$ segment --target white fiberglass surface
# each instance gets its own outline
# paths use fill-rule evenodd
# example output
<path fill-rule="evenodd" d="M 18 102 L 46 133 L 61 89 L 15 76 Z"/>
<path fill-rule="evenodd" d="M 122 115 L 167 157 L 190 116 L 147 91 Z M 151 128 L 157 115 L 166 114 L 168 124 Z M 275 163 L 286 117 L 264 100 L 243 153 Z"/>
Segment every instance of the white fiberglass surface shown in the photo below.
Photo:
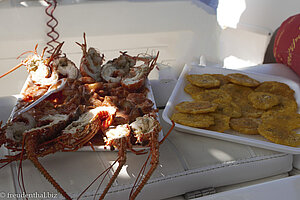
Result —
<path fill-rule="evenodd" d="M 198 200 L 228 200 L 226 199 L 235 200 L 248 200 L 265 199 L 280 200 L 282 199 L 297 200 L 299 199 L 300 193 L 298 189 L 300 185 L 300 175 L 295 176 L 291 177 L 272 181 L 258 184 L 229 191 L 223 192 L 208 196 L 200 198 L 195 198 Z"/>

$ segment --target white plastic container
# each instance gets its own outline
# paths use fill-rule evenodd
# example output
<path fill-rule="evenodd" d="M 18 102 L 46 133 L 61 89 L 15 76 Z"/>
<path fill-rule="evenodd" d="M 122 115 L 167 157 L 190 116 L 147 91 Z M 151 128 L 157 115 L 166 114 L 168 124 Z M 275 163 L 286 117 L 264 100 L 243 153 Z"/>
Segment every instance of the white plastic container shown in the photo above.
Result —
<path fill-rule="evenodd" d="M 284 83 L 290 86 L 295 92 L 295 97 L 298 105 L 300 105 L 300 89 L 299 84 L 291 80 L 283 78 L 278 76 L 274 76 L 263 74 L 245 72 L 239 71 L 216 67 L 207 67 L 196 65 L 186 65 L 183 70 L 180 76 L 169 100 L 163 113 L 163 119 L 170 124 L 172 124 L 170 117 L 174 113 L 175 109 L 175 105 L 183 101 L 188 101 L 192 100 L 191 96 L 184 91 L 184 88 L 188 82 L 184 79 L 186 74 L 223 74 L 225 75 L 231 73 L 242 73 L 247 75 L 259 81 L 276 81 Z M 211 137 L 215 138 L 239 143 L 268 149 L 282 152 L 296 154 L 300 154 L 300 147 L 291 147 L 283 145 L 273 143 L 267 140 L 259 135 L 252 135 L 240 134 L 236 132 L 230 130 L 223 133 L 196 128 L 185 126 L 180 124 L 176 124 L 175 129 L 188 133 Z M 299 129 L 297 133 L 300 133 Z"/>

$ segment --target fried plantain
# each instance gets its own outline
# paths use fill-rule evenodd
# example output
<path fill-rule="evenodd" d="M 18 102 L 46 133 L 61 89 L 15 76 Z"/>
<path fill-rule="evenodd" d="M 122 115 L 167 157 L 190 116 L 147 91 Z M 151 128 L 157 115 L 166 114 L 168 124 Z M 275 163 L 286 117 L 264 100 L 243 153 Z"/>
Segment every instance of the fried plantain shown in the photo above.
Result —
<path fill-rule="evenodd" d="M 214 117 L 214 120 L 215 124 L 208 127 L 207 129 L 210 130 L 219 132 L 223 132 L 230 129 L 229 123 L 230 119 L 231 118 L 227 116 L 222 114 L 213 113 L 209 113 L 208 115 Z"/>
<path fill-rule="evenodd" d="M 194 95 L 192 95 L 192 98 L 198 101 L 208 101 L 212 102 L 216 101 L 231 102 L 232 98 L 231 97 L 228 93 L 223 90 L 219 89 L 212 89 L 210 90 L 206 90 L 203 92 L 198 93 Z"/>
<path fill-rule="evenodd" d="M 231 82 L 238 85 L 250 87 L 255 87 L 259 85 L 260 83 L 260 82 L 244 74 L 238 73 L 233 73 L 226 75 L 227 79 Z"/>
<path fill-rule="evenodd" d="M 279 104 L 271 108 L 270 110 L 279 111 L 296 112 L 297 112 L 298 108 L 298 106 L 296 100 L 294 98 L 290 98 L 278 95 L 279 100 Z"/>
<path fill-rule="evenodd" d="M 253 92 L 248 95 L 248 100 L 252 103 L 253 107 L 258 108 L 256 109 L 261 109 L 265 110 L 269 109 L 274 106 L 279 104 L 280 103 L 279 98 L 278 96 L 270 93 L 264 92 Z"/>
<path fill-rule="evenodd" d="M 272 124 L 278 126 L 286 127 L 287 129 L 291 130 L 295 129 L 300 128 L 300 114 L 296 113 L 297 112 L 281 111 L 275 111 L 271 110 L 266 112 L 261 116 L 261 118 L 263 123 L 266 124 Z"/>
<path fill-rule="evenodd" d="M 174 122 L 184 125 L 199 128 L 206 128 L 214 124 L 214 118 L 211 116 L 204 114 L 197 114 L 179 113 L 174 113 L 171 118 Z"/>
<path fill-rule="evenodd" d="M 220 81 L 212 76 L 208 74 L 189 74 L 191 75 L 186 75 L 186 79 L 192 84 L 199 87 L 208 88 L 218 87 L 220 85 Z"/>
<path fill-rule="evenodd" d="M 261 123 L 261 120 L 258 118 L 249 118 L 244 117 L 240 118 L 234 118 L 230 119 L 230 126 L 232 129 L 244 134 L 246 134 L 253 135 L 258 134 L 258 128 Z"/>
<path fill-rule="evenodd" d="M 295 93 L 287 84 L 275 81 L 264 81 L 266 82 L 262 82 L 255 90 L 255 91 L 260 92 L 267 92 L 272 94 L 279 95 L 290 98 L 295 99 L 294 94 Z"/>
<path fill-rule="evenodd" d="M 276 143 L 277 144 L 285 145 L 293 147 L 296 147 L 300 145 L 300 135 L 298 134 L 294 131 L 288 129 L 284 126 L 277 125 L 271 124 L 267 124 L 263 123 L 258 127 L 258 131 L 260 135 L 261 135 L 272 142 Z"/>
<path fill-rule="evenodd" d="M 248 87 L 238 85 L 230 83 L 228 84 L 226 84 L 220 87 L 220 89 L 225 91 L 226 92 L 232 97 L 233 101 L 237 102 L 242 101 L 248 101 L 248 98 L 247 98 L 250 93 L 254 90 Z"/>
<path fill-rule="evenodd" d="M 295 147 L 300 145 L 300 135 L 295 132 L 294 129 L 300 128 L 300 114 L 294 112 L 280 111 L 267 111 L 261 116 L 262 122 L 258 129 L 260 135 L 273 142 L 279 144 L 287 145 L 290 146 Z"/>
<path fill-rule="evenodd" d="M 219 132 L 224 132 L 230 128 L 244 134 L 259 134 L 272 142 L 295 147 L 300 145 L 300 135 L 293 130 L 300 128 L 300 114 L 297 113 L 298 107 L 294 94 L 295 92 L 287 85 L 283 83 L 275 81 L 268 81 L 260 83 L 256 80 L 246 75 L 237 73 L 225 75 L 219 74 L 186 75 L 189 82 L 184 89 L 196 101 L 202 101 L 202 103 L 186 102 L 182 102 L 175 107 L 180 112 L 188 112 L 186 113 L 177 113 L 173 114 L 172 119 L 176 122 L 187 126 L 196 127 Z M 212 106 L 208 103 L 217 104 L 217 108 L 213 111 L 214 106 Z M 209 111 L 209 113 L 193 114 L 192 113 L 203 112 Z M 215 80 L 220 81 L 217 85 Z"/>
<path fill-rule="evenodd" d="M 216 100 L 213 102 L 218 104 L 217 108 L 215 112 L 221 114 L 231 117 L 237 118 L 242 116 L 242 112 L 241 107 L 236 104 L 237 103 L 231 102 L 225 102 L 221 100 Z"/>
<path fill-rule="evenodd" d="M 185 92 L 191 95 L 194 95 L 200 92 L 202 92 L 206 89 L 202 88 L 201 88 L 190 83 L 189 83 L 185 86 L 184 90 Z"/>
<path fill-rule="evenodd" d="M 210 101 L 196 101 L 192 102 L 186 101 L 180 103 L 175 106 L 175 109 L 182 113 L 188 113 L 193 114 L 204 113 L 213 112 L 216 110 L 217 106 L 217 104 L 209 102 Z"/>
<path fill-rule="evenodd" d="M 225 78 L 227 77 L 222 74 L 209 74 L 218 80 L 220 81 L 220 86 L 224 85 L 230 82 L 227 80 L 229 79 Z"/>
<path fill-rule="evenodd" d="M 253 107 L 249 101 L 238 101 L 240 102 L 236 102 L 238 106 L 240 106 L 243 118 L 244 117 L 249 117 L 256 118 L 261 117 L 262 113 L 263 115 L 264 110 L 258 109 Z"/>

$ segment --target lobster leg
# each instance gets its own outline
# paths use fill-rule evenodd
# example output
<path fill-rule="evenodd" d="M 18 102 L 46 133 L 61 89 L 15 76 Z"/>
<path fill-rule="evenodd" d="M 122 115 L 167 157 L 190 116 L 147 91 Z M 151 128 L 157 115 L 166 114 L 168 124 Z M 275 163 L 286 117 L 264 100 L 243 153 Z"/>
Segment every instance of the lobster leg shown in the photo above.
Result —
<path fill-rule="evenodd" d="M 0 163 L 4 163 L 4 164 L 0 166 L 0 170 L 1 169 L 14 161 L 22 160 L 21 159 L 21 153 L 19 153 L 19 154 L 11 156 L 4 156 L 7 158 L 3 159 L 0 159 Z M 27 159 L 27 156 L 25 155 L 24 154 L 22 159 L 25 159 L 23 160 Z"/>
<path fill-rule="evenodd" d="M 130 195 L 129 199 L 134 200 L 136 197 L 140 192 L 144 186 L 150 178 L 153 173 L 155 170 L 159 162 L 159 144 L 157 134 L 153 133 L 151 135 L 151 144 L 150 148 L 151 156 L 151 163 L 150 161 L 151 166 L 149 170 L 138 186 L 136 190 L 131 194 Z"/>
<path fill-rule="evenodd" d="M 127 142 L 125 137 L 119 139 L 121 144 L 120 147 L 118 154 L 118 162 L 119 164 L 116 170 L 110 180 L 106 187 L 102 193 L 99 199 L 101 200 L 104 199 L 105 196 L 110 188 L 117 177 L 126 161 L 126 148 Z"/>
<path fill-rule="evenodd" d="M 4 143 L 5 145 L 6 139 L 5 134 L 2 128 L 1 129 L 2 123 L 2 121 L 0 121 L 0 148 Z"/>
<path fill-rule="evenodd" d="M 63 195 L 66 199 L 70 200 L 72 199 L 61 187 L 47 171 L 40 163 L 36 157 L 30 157 L 30 159 L 38 170 L 42 173 L 45 178 L 54 186 L 59 193 Z"/>
<path fill-rule="evenodd" d="M 33 136 L 35 135 L 24 135 L 26 142 L 26 148 L 27 158 L 32 161 L 32 162 L 34 165 L 41 173 L 53 186 L 59 193 L 63 195 L 66 199 L 71 200 L 71 198 L 61 187 L 48 172 L 41 164 L 38 160 L 36 155 L 35 154 L 35 147 L 36 142 Z"/>

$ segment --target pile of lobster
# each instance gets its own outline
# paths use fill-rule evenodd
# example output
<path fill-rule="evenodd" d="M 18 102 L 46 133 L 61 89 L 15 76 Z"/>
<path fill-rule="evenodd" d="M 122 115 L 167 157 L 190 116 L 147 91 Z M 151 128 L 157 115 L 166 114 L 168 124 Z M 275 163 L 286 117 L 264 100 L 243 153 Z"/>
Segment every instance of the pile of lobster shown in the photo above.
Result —
<path fill-rule="evenodd" d="M 92 145 L 95 137 L 102 139 L 96 142 L 118 150 L 118 157 L 115 163 L 119 164 L 108 184 L 102 192 L 100 199 L 103 199 L 112 185 L 126 161 L 126 151 L 131 151 L 137 155 L 148 153 L 151 160 L 151 167 L 137 186 L 134 186 L 129 198 L 134 199 L 146 184 L 159 162 L 159 146 L 164 140 L 159 141 L 158 137 L 161 127 L 157 118 L 157 111 L 153 107 L 153 102 L 147 98 L 148 89 L 144 85 L 149 73 L 156 65 L 158 54 L 154 56 L 143 55 L 131 56 L 124 52 L 117 58 L 104 63 L 104 55 L 100 54 L 95 48 L 87 48 L 86 39 L 84 34 L 84 44 L 79 44 L 83 52 L 79 68 L 64 55 L 60 54 L 63 43 L 60 43 L 50 57 L 44 58 L 45 48 L 41 56 L 37 52 L 37 45 L 34 51 L 26 52 L 31 54 L 17 66 L 1 77 L 24 65 L 29 73 L 27 85 L 22 94 L 22 99 L 18 101 L 15 112 L 5 125 L 0 128 L 0 147 L 3 145 L 14 153 L 1 159 L 2 167 L 14 161 L 19 161 L 19 172 L 21 171 L 22 161 L 26 159 L 31 161 L 34 165 L 55 188 L 67 199 L 71 199 L 69 196 L 40 163 L 38 158 L 58 152 L 76 151 L 85 145 Z M 135 144 L 145 148 L 138 150 L 134 148 Z M 29 109 L 23 111 L 27 106 L 36 103 Z"/>

